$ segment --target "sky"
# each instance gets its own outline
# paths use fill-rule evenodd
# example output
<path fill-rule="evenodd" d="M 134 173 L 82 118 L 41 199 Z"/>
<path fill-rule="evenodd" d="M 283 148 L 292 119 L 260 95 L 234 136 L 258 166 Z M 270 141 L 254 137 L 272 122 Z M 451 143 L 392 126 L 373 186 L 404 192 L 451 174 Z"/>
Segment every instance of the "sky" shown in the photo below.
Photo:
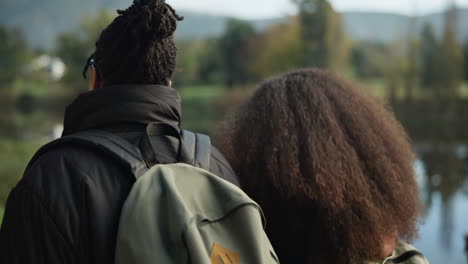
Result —
<path fill-rule="evenodd" d="M 253 19 L 256 18 L 271 18 L 293 13 L 294 9 L 290 0 L 166 0 L 177 9 L 184 10 L 197 11 L 205 13 L 236 16 L 236 17 Z M 334 7 L 339 11 L 359 10 L 362 11 L 380 11 L 407 14 L 414 14 L 416 11 L 421 14 L 425 14 L 440 10 L 446 6 L 452 1 L 456 1 L 457 5 L 468 7 L 468 0 L 331 0 Z"/>

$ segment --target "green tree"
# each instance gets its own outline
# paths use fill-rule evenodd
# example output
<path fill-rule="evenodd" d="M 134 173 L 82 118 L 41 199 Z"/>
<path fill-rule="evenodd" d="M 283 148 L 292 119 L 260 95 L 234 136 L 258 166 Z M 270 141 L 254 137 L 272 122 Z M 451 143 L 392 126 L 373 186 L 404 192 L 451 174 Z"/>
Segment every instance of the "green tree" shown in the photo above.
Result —
<path fill-rule="evenodd" d="M 254 61 L 252 62 L 250 71 L 254 74 L 257 79 L 262 79 L 269 76 L 294 69 L 300 67 L 303 59 L 302 45 L 299 36 L 299 22 L 297 17 L 293 17 L 285 23 L 274 25 L 260 35 L 252 46 L 258 47 L 263 52 L 259 52 Z"/>
<path fill-rule="evenodd" d="M 438 54 L 437 67 L 438 65 L 438 72 L 436 76 L 435 87 L 436 87 L 435 94 L 436 98 L 454 98 L 458 96 L 460 86 L 463 79 L 463 52 L 462 47 L 457 38 L 458 12 L 456 6 L 453 6 L 447 10 L 445 16 L 445 25 L 443 37 Z"/>
<path fill-rule="evenodd" d="M 343 69 L 347 64 L 349 56 L 350 46 L 345 33 L 341 17 L 338 13 L 334 11 L 330 3 L 326 0 L 293 0 L 299 9 L 300 39 L 302 43 L 303 54 L 302 67 L 316 67 L 332 69 Z"/>
<path fill-rule="evenodd" d="M 252 39 L 254 39 L 256 34 L 250 23 L 240 20 L 232 19 L 228 21 L 226 30 L 224 34 L 220 39 L 219 43 L 219 47 L 221 59 L 221 63 L 225 84 L 229 87 L 239 84 L 243 85 L 247 83 L 251 80 L 251 74 L 249 71 L 249 66 L 252 61 L 253 52 L 251 47 Z"/>
<path fill-rule="evenodd" d="M 197 71 L 198 81 L 204 84 L 218 84 L 222 82 L 222 75 L 223 75 L 221 70 L 222 66 L 221 61 L 220 50 L 217 48 L 219 44 L 218 43 L 219 40 L 214 38 L 210 38 L 203 41 L 200 51 L 197 57 L 198 67 Z"/>
<path fill-rule="evenodd" d="M 419 86 L 420 78 L 420 71 L 421 71 L 420 67 L 419 58 L 418 59 L 419 54 L 420 44 L 417 34 L 415 34 L 417 26 L 417 22 L 416 18 L 412 18 L 411 27 L 410 33 L 408 37 L 407 48 L 407 60 L 404 75 L 404 79 L 405 95 L 407 100 L 413 100 L 416 91 Z"/>
<path fill-rule="evenodd" d="M 348 37 L 346 33 L 344 25 L 341 14 L 337 13 L 332 9 L 330 21 L 330 29 L 328 35 L 328 41 L 329 51 L 328 55 L 329 59 L 329 69 L 340 71 L 344 71 L 349 65 L 351 54 L 351 42 Z"/>
<path fill-rule="evenodd" d="M 94 50 L 96 40 L 103 29 L 111 22 L 115 15 L 103 9 L 96 17 L 85 17 L 79 27 L 73 31 L 61 34 L 57 39 L 56 50 L 55 52 L 57 56 L 61 58 L 66 65 L 67 71 L 63 79 L 63 84 L 68 91 L 70 96 L 74 96 L 78 93 L 85 91 L 87 87 L 87 82 L 83 78 L 81 73 L 84 65 L 87 59 Z"/>
<path fill-rule="evenodd" d="M 436 79 L 438 68 L 437 64 L 439 48 L 439 44 L 435 35 L 434 30 L 431 24 L 425 24 L 422 31 L 421 36 L 421 66 L 422 64 L 421 77 L 422 87 L 428 89 L 432 90 Z"/>
<path fill-rule="evenodd" d="M 356 76 L 360 79 L 365 79 L 380 78 L 384 77 L 385 67 L 387 61 L 387 57 L 389 53 L 389 46 L 385 44 L 377 42 L 361 42 L 359 43 L 355 43 L 352 50 L 351 61 L 354 72 Z"/>
<path fill-rule="evenodd" d="M 221 62 L 218 38 L 208 38 L 203 40 L 195 39 L 185 39 L 177 41 L 178 52 L 177 61 L 177 69 L 173 79 L 173 84 L 180 87 L 186 84 L 194 85 L 195 84 L 218 84 L 222 82 Z"/>
<path fill-rule="evenodd" d="M 197 74 L 199 63 L 198 58 L 198 54 L 201 48 L 201 40 L 192 40 L 185 39 L 181 40 L 178 40 L 176 44 L 178 49 L 177 63 L 177 67 L 172 80 L 174 86 L 183 86 L 187 84 L 192 84 L 198 82 L 198 78 Z"/>
<path fill-rule="evenodd" d="M 6 27 L 0 25 L 0 70 L 0 85 L 5 87 L 19 75 L 21 71 L 21 68 L 25 66 L 26 63 L 30 57 L 31 53 L 29 49 L 21 31 L 17 29 L 6 28 Z"/>
<path fill-rule="evenodd" d="M 0 26 L 0 109 L 0 137 L 2 136 L 11 137 L 17 135 L 15 114 L 16 112 L 16 94 L 14 90 L 13 83 L 21 74 L 26 67 L 27 63 L 30 59 L 31 53 L 20 30 L 8 28 Z"/>
<path fill-rule="evenodd" d="M 401 96 L 401 89 L 404 82 L 405 65 L 406 61 L 403 44 L 404 43 L 401 39 L 397 39 L 390 47 L 384 66 L 384 79 L 387 86 L 388 97 L 393 105 Z"/>
<path fill-rule="evenodd" d="M 465 81 L 468 81 L 468 38 L 465 42 L 464 47 L 464 77 Z"/>

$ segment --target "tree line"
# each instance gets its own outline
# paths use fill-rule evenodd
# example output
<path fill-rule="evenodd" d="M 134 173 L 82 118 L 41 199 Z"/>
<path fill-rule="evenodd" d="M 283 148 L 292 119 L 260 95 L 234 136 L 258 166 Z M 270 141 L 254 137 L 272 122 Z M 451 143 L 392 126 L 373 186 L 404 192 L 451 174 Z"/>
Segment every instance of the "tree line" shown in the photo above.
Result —
<path fill-rule="evenodd" d="M 425 24 L 419 32 L 417 17 L 412 20 L 408 36 L 403 35 L 392 43 L 365 42 L 354 42 L 346 35 L 341 15 L 335 11 L 327 0 L 294 0 L 299 10 L 298 15 L 289 17 L 286 21 L 273 26 L 262 32 L 256 32 L 248 22 L 234 19 L 229 21 L 225 33 L 218 38 L 195 41 L 191 40 L 181 41 L 181 59 L 179 65 L 181 70 L 177 80 L 183 83 L 224 83 L 227 87 L 243 86 L 280 72 L 300 67 L 317 67 L 334 70 L 349 75 L 357 80 L 374 79 L 381 79 L 384 83 L 386 95 L 396 100 L 402 98 L 410 100 L 416 97 L 451 98 L 460 96 L 460 89 L 462 82 L 468 80 L 468 40 L 460 40 L 457 36 L 457 7 L 450 6 L 445 13 L 445 24 L 443 36 L 437 37 L 431 24 Z"/>
<path fill-rule="evenodd" d="M 179 64 L 180 72 L 176 77 L 177 81 L 184 83 L 222 83 L 228 87 L 244 86 L 262 79 L 268 76 L 300 67 L 318 67 L 341 71 L 346 70 L 349 63 L 351 43 L 345 32 L 341 15 L 335 11 L 329 2 L 325 0 L 293 0 L 299 10 L 298 15 L 289 17 L 284 21 L 272 26 L 265 31 L 257 32 L 249 22 L 236 19 L 232 19 L 227 22 L 226 30 L 221 37 L 202 40 L 182 40 L 179 44 L 181 52 Z"/>
<path fill-rule="evenodd" d="M 459 40 L 456 35 L 457 9 L 453 7 L 447 9 L 445 19 L 445 28 L 442 37 L 437 37 L 431 25 L 425 25 L 421 33 L 415 25 L 407 36 L 402 36 L 393 43 L 363 42 L 353 42 L 346 34 L 342 17 L 327 0 L 292 0 L 298 8 L 297 15 L 291 16 L 263 31 L 256 31 L 251 24 L 242 20 L 232 19 L 227 22 L 225 31 L 221 36 L 202 39 L 185 39 L 177 40 L 179 49 L 178 66 L 173 85 L 180 86 L 199 84 L 214 84 L 229 87 L 244 87 L 274 74 L 301 67 L 317 67 L 334 70 L 348 75 L 357 80 L 378 79 L 384 83 L 386 95 L 393 99 L 405 98 L 409 100 L 418 96 L 427 96 L 437 98 L 450 98 L 459 96 L 461 82 L 468 79 L 468 40 Z M 101 30 L 113 19 L 114 15 L 105 10 L 95 17 L 86 17 L 81 25 L 74 31 L 61 34 L 56 41 L 56 46 L 52 53 L 63 60 L 67 66 L 67 73 L 59 84 L 49 84 L 75 95 L 88 85 L 81 77 L 82 66 L 94 47 L 94 43 Z M 0 27 L 0 40 L 3 44 L 0 48 L 0 86 L 3 91 L 9 90 L 14 79 L 32 77 L 23 75 L 21 68 L 33 55 L 41 52 L 30 50 L 21 34 L 18 30 Z M 418 23 L 415 18 L 413 25 Z"/>

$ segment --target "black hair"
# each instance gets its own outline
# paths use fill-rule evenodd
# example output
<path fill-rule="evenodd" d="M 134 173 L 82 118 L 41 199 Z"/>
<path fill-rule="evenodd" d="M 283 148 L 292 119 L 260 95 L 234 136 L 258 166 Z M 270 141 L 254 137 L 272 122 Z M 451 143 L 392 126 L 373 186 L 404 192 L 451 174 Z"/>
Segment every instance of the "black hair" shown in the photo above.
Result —
<path fill-rule="evenodd" d="M 128 84 L 156 84 L 167 85 L 175 69 L 177 52 L 173 36 L 177 26 L 177 22 L 183 20 L 170 5 L 163 0 L 134 0 L 133 4 L 125 10 L 117 10 L 118 15 L 110 25 L 104 29 L 97 41 L 95 51 L 88 60 L 84 70 L 84 74 L 90 66 L 95 66 L 105 85 Z"/>

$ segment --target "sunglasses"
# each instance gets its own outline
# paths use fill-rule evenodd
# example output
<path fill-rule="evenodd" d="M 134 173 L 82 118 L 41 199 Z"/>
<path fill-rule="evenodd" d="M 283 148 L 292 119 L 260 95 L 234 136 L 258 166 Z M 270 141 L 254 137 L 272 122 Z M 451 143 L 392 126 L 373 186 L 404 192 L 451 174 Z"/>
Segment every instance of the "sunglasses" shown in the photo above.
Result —
<path fill-rule="evenodd" d="M 86 64 L 84 68 L 82 73 L 85 80 L 86 78 L 87 80 L 87 76 L 88 70 L 89 70 L 93 68 L 95 68 L 95 63 L 94 52 L 88 59 Z"/>

